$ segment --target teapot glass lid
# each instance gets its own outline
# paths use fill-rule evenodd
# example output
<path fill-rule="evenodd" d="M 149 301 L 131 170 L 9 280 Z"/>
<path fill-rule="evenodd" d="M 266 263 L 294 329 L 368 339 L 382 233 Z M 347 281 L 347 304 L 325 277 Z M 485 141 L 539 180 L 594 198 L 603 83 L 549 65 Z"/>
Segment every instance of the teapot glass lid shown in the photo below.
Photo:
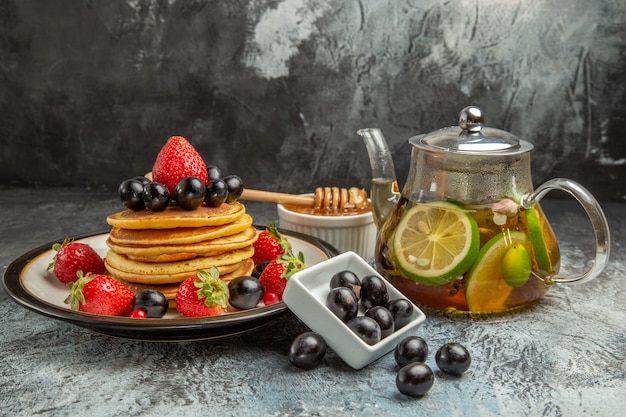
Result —
<path fill-rule="evenodd" d="M 459 125 L 441 129 L 424 135 L 415 136 L 409 140 L 411 144 L 434 151 L 466 154 L 479 154 L 484 155 L 488 154 L 507 155 L 528 152 L 533 146 L 528 142 L 521 140 L 511 133 L 501 130 L 484 126 L 484 114 L 480 108 L 473 106 L 468 106 L 461 111 L 459 117 Z"/>

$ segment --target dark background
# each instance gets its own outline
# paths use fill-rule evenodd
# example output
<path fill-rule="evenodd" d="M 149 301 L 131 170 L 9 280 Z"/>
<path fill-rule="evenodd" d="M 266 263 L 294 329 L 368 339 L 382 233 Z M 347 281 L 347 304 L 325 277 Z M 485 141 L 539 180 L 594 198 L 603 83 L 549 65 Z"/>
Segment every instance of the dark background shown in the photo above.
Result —
<path fill-rule="evenodd" d="M 157 153 L 170 135 L 185 135 L 209 163 L 220 166 L 225 173 L 240 175 L 248 188 L 302 193 L 320 185 L 369 186 L 369 167 L 364 145 L 354 131 L 363 127 L 381 127 L 394 153 L 399 179 L 405 179 L 409 160 L 408 137 L 456 124 L 459 111 L 470 103 L 484 108 L 488 125 L 507 130 L 535 144 L 532 161 L 534 185 L 561 175 L 579 181 L 601 200 L 624 201 L 626 100 L 625 69 L 626 5 L 624 0 L 484 0 L 446 1 L 240 0 L 218 1 L 0 0 L 0 185 L 69 186 L 115 188 L 122 179 L 149 171 Z"/>

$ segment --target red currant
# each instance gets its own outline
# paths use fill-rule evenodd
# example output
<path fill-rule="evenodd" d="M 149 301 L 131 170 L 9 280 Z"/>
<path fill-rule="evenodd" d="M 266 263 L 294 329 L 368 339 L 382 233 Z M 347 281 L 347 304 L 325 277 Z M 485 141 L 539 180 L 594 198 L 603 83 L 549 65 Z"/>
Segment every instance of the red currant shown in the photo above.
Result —
<path fill-rule="evenodd" d="M 140 308 L 131 311 L 130 316 L 132 318 L 147 318 L 147 314 L 146 310 Z"/>
<path fill-rule="evenodd" d="M 275 293 L 269 292 L 265 292 L 263 296 L 263 303 L 267 306 L 278 303 L 279 302 L 279 298 Z"/>

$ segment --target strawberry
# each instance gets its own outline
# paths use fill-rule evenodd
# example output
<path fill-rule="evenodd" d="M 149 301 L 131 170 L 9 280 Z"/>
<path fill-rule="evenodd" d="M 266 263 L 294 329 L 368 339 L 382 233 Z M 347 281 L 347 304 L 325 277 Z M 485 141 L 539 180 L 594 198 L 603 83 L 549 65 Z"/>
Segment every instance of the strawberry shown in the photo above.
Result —
<path fill-rule="evenodd" d="M 283 235 L 277 229 L 273 221 L 266 229 L 259 233 L 258 239 L 253 245 L 255 250 L 252 259 L 256 265 L 265 261 L 271 261 L 275 259 L 280 255 L 284 254 L 286 249 L 287 250 L 291 249 L 291 245 Z"/>
<path fill-rule="evenodd" d="M 293 274 L 303 269 L 304 269 L 304 256 L 302 252 L 299 252 L 298 257 L 295 257 L 290 249 L 284 251 L 286 252 L 270 262 L 260 275 L 259 280 L 267 293 L 274 293 L 281 301 L 288 280 Z"/>
<path fill-rule="evenodd" d="M 113 278 L 106 275 L 98 274 L 90 274 L 84 275 L 79 270 L 77 282 L 67 284 L 70 289 L 70 293 L 65 300 L 65 304 L 70 304 L 72 310 L 102 315 L 113 316 L 127 316 L 131 311 L 131 307 L 134 296 L 133 292 L 118 281 Z"/>
<path fill-rule="evenodd" d="M 202 180 L 205 185 L 208 183 L 208 175 L 206 165 L 203 159 L 193 146 L 184 138 L 180 136 L 174 136 L 169 138 L 167 142 L 160 151 L 157 157 L 152 170 L 152 180 L 162 184 L 167 188 L 171 196 L 174 196 L 174 191 L 177 184 L 184 178 L 190 176 L 195 176 Z"/>
<path fill-rule="evenodd" d="M 97 274 L 101 274 L 105 273 L 105 265 L 104 261 L 92 247 L 84 243 L 74 242 L 67 238 L 61 243 L 56 243 L 51 247 L 57 252 L 52 261 L 48 266 L 47 270 L 54 270 L 54 273 L 58 280 L 65 284 L 78 280 L 77 272 L 81 271 L 85 274 L 90 273 Z"/>
<path fill-rule="evenodd" d="M 219 278 L 219 271 L 214 265 L 211 269 L 210 274 L 203 270 L 198 270 L 196 275 L 190 277 L 181 283 L 177 291 L 175 300 L 177 310 L 186 317 L 199 317 L 214 316 L 222 314 L 226 310 L 229 291 L 226 283 Z"/>

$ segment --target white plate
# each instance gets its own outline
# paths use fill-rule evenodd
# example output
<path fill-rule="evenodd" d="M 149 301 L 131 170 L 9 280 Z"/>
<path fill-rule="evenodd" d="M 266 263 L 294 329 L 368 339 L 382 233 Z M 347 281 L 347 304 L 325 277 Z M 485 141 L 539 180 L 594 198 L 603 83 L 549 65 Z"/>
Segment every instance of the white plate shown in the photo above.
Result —
<path fill-rule="evenodd" d="M 217 338 L 236 334 L 251 330 L 267 323 L 278 315 L 286 312 L 287 308 L 284 302 L 243 311 L 224 314 L 220 316 L 203 318 L 186 318 L 174 310 L 170 310 L 163 319 L 134 319 L 123 317 L 100 316 L 71 310 L 64 302 L 70 290 L 55 278 L 53 274 L 46 270 L 55 253 L 51 246 L 59 241 L 43 245 L 23 255 L 10 264 L 5 272 L 3 282 L 6 291 L 18 304 L 49 317 L 69 322 L 108 335 L 135 339 L 169 341 Z M 295 252 L 302 251 L 305 257 L 305 263 L 307 267 L 324 261 L 337 254 L 336 250 L 323 241 L 303 234 L 280 230 L 291 243 Z M 108 248 L 105 243 L 109 233 L 76 236 L 72 239 L 91 245 L 101 256 L 105 256 Z"/>

